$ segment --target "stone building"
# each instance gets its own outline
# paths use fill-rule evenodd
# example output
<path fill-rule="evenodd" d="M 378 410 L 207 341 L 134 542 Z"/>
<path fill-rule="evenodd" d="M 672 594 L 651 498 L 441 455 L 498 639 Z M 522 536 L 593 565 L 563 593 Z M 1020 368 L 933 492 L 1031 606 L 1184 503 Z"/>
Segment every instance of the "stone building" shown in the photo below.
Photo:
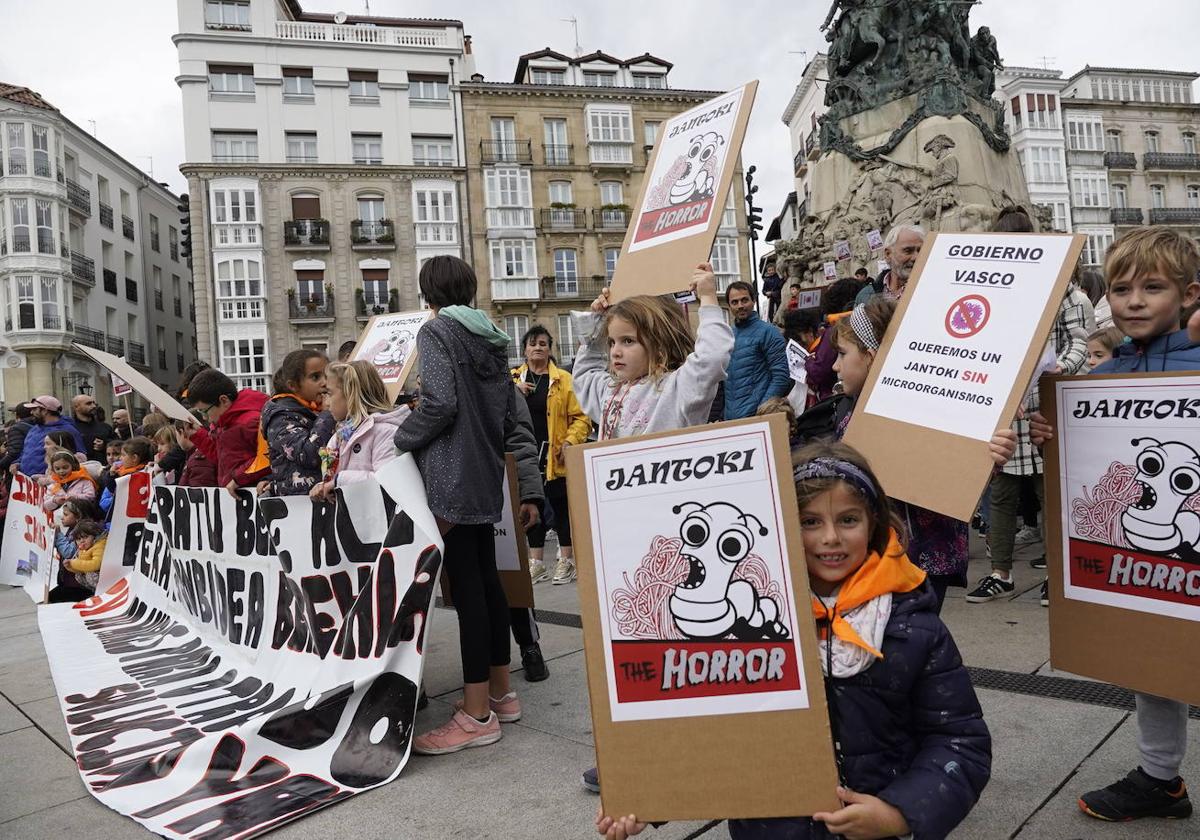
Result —
<path fill-rule="evenodd" d="M 162 386 L 173 387 L 182 368 L 194 358 L 191 275 L 180 250 L 177 196 L 73 122 L 32 89 L 0 83 L 0 284 L 3 288 L 3 345 L 0 349 L 0 404 L 9 407 L 42 394 L 54 394 L 65 403 L 76 394 L 90 393 L 108 410 L 113 406 L 109 373 L 72 346 L 77 343 L 121 356 Z"/>
<path fill-rule="evenodd" d="M 667 119 L 714 96 L 717 92 L 674 89 L 667 83 L 672 64 L 649 54 L 623 60 L 598 52 L 574 58 L 548 49 L 520 56 L 512 82 L 486 82 L 479 76 L 461 85 L 473 259 L 480 286 L 478 302 L 510 336 L 510 358 L 518 360 L 520 335 L 533 323 L 545 324 L 558 341 L 560 356 L 570 356 L 578 342 L 568 312 L 587 307 L 613 273 L 659 127 Z M 722 290 L 733 280 L 751 276 L 740 166 L 711 256 Z"/>
<path fill-rule="evenodd" d="M 1027 67 L 1009 66 L 997 71 L 995 97 L 1002 103 L 1013 152 L 1019 159 L 1031 202 L 1049 209 L 1050 229 L 1065 232 L 1072 232 L 1070 208 L 1070 187 L 1067 175 L 1065 143 L 1060 99 L 1064 83 L 1059 70 Z"/>
<path fill-rule="evenodd" d="M 1200 76 L 1190 72 L 1086 66 L 1067 80 L 1062 93 L 1074 228 L 1089 235 L 1083 262 L 1100 266 L 1109 244 L 1132 226 L 1155 223 L 1176 226 L 1193 238 L 1200 239 L 1200 149 L 1196 148 L 1200 130 L 1200 105 L 1195 102 L 1192 84 Z"/>
<path fill-rule="evenodd" d="M 810 164 L 820 156 L 820 131 L 818 120 L 825 111 L 825 92 L 828 81 L 827 55 L 819 52 L 805 67 L 800 79 L 782 115 L 782 121 L 788 127 L 791 144 L 796 200 L 796 213 L 801 220 L 807 212 L 811 190 Z"/>
<path fill-rule="evenodd" d="M 178 0 L 180 34 L 176 35 L 185 119 L 185 173 L 190 187 L 200 356 L 214 363 L 242 385 L 267 389 L 270 375 L 287 351 L 310 346 L 335 354 L 340 343 L 355 338 L 371 314 L 420 308 L 416 277 L 421 261 L 436 254 L 463 254 L 463 148 L 458 83 L 474 71 L 469 39 L 460 21 L 307 14 L 295 0 Z"/>

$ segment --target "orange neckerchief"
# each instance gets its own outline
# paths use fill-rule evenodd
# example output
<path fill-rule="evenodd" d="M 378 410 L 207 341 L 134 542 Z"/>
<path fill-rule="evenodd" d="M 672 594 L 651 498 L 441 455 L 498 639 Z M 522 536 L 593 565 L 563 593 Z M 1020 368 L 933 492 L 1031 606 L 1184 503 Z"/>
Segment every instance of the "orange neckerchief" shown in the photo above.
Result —
<path fill-rule="evenodd" d="M 54 493 L 63 492 L 66 486 L 78 480 L 86 480 L 92 483 L 93 487 L 97 486 L 95 481 L 87 471 L 82 466 L 61 479 L 57 481 L 52 485 L 51 490 Z"/>
<path fill-rule="evenodd" d="M 117 469 L 117 473 L 119 477 L 123 477 L 139 471 L 145 468 L 145 464 L 139 464 L 139 465 L 128 467 L 122 466 Z"/>
<path fill-rule="evenodd" d="M 892 530 L 885 555 L 873 551 L 863 564 L 842 584 L 833 607 L 829 608 L 816 596 L 811 597 L 814 616 L 818 621 L 828 621 L 835 636 L 872 653 L 880 659 L 883 655 L 863 640 L 843 616 L 852 610 L 885 593 L 902 593 L 914 590 L 926 579 L 926 573 L 909 560 L 894 531 Z"/>
<path fill-rule="evenodd" d="M 266 439 L 260 422 L 257 439 L 257 449 L 255 459 L 246 470 L 248 474 L 262 471 L 270 468 L 269 445 Z M 306 400 L 291 392 L 277 394 L 271 397 L 271 401 L 289 397 L 318 414 L 322 411 L 321 403 L 311 402 Z"/>

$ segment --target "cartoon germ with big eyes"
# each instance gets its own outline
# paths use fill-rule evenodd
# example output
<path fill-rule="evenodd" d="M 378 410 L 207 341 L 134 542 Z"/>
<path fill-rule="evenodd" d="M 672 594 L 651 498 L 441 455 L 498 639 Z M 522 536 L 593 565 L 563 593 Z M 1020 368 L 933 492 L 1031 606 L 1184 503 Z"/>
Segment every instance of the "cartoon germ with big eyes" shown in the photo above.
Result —
<path fill-rule="evenodd" d="M 380 366 L 403 364 L 407 356 L 409 347 L 413 337 L 411 332 L 403 329 L 393 331 L 384 341 L 383 345 L 372 359 L 374 365 Z"/>
<path fill-rule="evenodd" d="M 670 203 L 674 205 L 684 204 L 711 196 L 715 193 L 718 155 L 720 147 L 725 144 L 724 138 L 714 132 L 706 132 L 691 138 L 685 159 L 685 168 L 670 190 Z"/>
<path fill-rule="evenodd" d="M 760 596 L 751 582 L 742 579 L 733 580 L 737 567 L 751 553 L 756 535 L 765 536 L 768 532 L 757 518 L 728 503 L 716 502 L 706 505 L 696 502 L 686 502 L 673 507 L 673 513 L 687 512 L 678 529 L 682 542 L 681 557 L 689 563 L 689 574 L 675 589 L 669 600 L 669 610 L 678 629 L 687 637 L 697 639 L 717 639 L 732 635 L 739 640 L 788 639 L 788 629 L 781 623 L 779 605 L 770 596 Z"/>
<path fill-rule="evenodd" d="M 1200 514 L 1183 508 L 1189 498 L 1200 492 L 1200 455 L 1189 445 L 1179 442 L 1160 442 L 1151 438 L 1136 438 L 1130 442 L 1135 446 L 1146 445 L 1138 454 L 1136 460 L 1137 472 L 1134 479 L 1141 491 L 1140 497 L 1122 514 L 1121 521 L 1126 540 L 1131 547 L 1155 554 L 1176 556 L 1190 562 L 1200 562 Z"/>

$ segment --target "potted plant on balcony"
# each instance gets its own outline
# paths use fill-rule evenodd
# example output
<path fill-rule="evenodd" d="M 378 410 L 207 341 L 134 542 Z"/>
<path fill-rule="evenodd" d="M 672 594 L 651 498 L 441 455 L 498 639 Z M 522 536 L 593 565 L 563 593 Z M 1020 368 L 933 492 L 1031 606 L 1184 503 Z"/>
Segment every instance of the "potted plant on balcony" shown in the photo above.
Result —
<path fill-rule="evenodd" d="M 380 232 L 375 239 L 378 243 L 389 244 L 394 243 L 395 239 L 394 230 L 390 219 L 378 219 L 378 224 L 380 228 Z"/>
<path fill-rule="evenodd" d="M 309 244 L 318 245 L 329 245 L 328 220 L 321 218 L 311 220 L 310 224 L 308 240 Z"/>

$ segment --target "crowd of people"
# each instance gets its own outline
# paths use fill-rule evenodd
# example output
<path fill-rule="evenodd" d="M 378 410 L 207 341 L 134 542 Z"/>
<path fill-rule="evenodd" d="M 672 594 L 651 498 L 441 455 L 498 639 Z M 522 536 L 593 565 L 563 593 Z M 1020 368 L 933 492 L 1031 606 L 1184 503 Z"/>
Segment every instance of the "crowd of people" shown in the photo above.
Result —
<path fill-rule="evenodd" d="M 1014 592 L 1014 548 L 1037 523 L 1045 467 L 1039 448 L 1053 433 L 1032 394 L 1016 419 L 995 430 L 989 445 L 995 471 L 972 524 L 890 498 L 864 457 L 841 442 L 925 239 L 922 228 L 898 224 L 883 243 L 887 269 L 874 279 L 863 269 L 822 289 L 819 308 L 804 308 L 771 267 L 763 284 L 768 310 L 760 318 L 754 286 L 736 281 L 725 290 L 726 316 L 710 265 L 696 266 L 690 286 L 699 303 L 697 329 L 674 298 L 642 295 L 613 301 L 604 289 L 580 324 L 585 341 L 560 361 L 550 331 L 535 323 L 521 339 L 522 365 L 509 367 L 509 337 L 476 307 L 476 278 L 468 263 L 450 256 L 433 257 L 419 271 L 420 292 L 435 314 L 418 332 L 419 390 L 394 400 L 369 361 L 330 361 L 316 349 L 295 350 L 282 359 L 270 395 L 239 385 L 202 361 L 187 368 L 174 394 L 198 418 L 195 424 L 174 422 L 154 410 L 135 428 L 126 415 L 107 425 L 90 395 L 75 397 L 68 417 L 58 399 L 43 395 L 15 409 L 0 463 L 45 485 L 61 566 L 51 601 L 79 600 L 95 589 L 118 477 L 146 471 L 152 482 L 328 500 L 347 482 L 362 481 L 403 452 L 413 453 L 444 543 L 443 570 L 457 611 L 464 696 L 447 722 L 415 737 L 413 752 L 432 756 L 493 744 L 522 712 L 510 665 L 510 632 L 520 649 L 525 680 L 548 678 L 532 609 L 510 609 L 496 566 L 493 524 L 501 518 L 506 454 L 517 461 L 519 522 L 529 538 L 531 580 L 556 586 L 576 579 L 564 452 L 572 446 L 779 412 L 789 420 L 802 535 L 832 715 L 838 719 L 839 810 L 807 818 L 730 821 L 734 838 L 944 837 L 968 814 L 990 777 L 991 739 L 978 700 L 940 610 L 951 587 L 966 587 L 966 601 L 980 604 Z M 1103 277 L 1079 271 L 1061 301 L 1049 341 L 1059 373 L 1200 369 L 1200 336 L 1183 327 L 1200 294 L 1200 249 L 1171 229 L 1151 227 L 1130 232 L 1109 249 Z M 1179 770 L 1186 741 L 1187 705 L 1138 694 L 1139 764 L 1127 777 L 1079 799 L 1084 812 L 1104 820 L 1189 816 L 1192 810 Z M 969 527 L 985 534 L 993 570 L 972 589 L 966 580 Z M 635 835 L 645 827 L 634 815 L 600 815 L 596 828 L 611 839 Z M 1012 209 L 1000 214 L 998 231 L 1032 231 L 1028 215 Z M 793 376 L 786 351 L 791 340 L 804 349 L 805 376 Z M 595 767 L 582 773 L 585 786 L 598 792 L 601 782 Z M 546 558 L 547 531 L 557 534 L 557 557 Z M 1044 556 L 1029 564 L 1040 575 Z"/>

